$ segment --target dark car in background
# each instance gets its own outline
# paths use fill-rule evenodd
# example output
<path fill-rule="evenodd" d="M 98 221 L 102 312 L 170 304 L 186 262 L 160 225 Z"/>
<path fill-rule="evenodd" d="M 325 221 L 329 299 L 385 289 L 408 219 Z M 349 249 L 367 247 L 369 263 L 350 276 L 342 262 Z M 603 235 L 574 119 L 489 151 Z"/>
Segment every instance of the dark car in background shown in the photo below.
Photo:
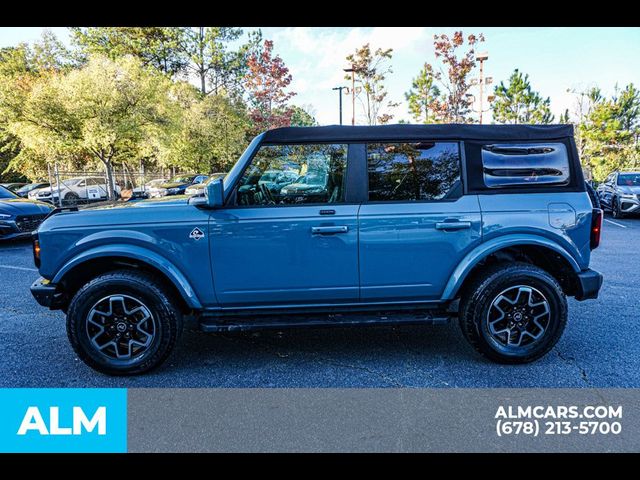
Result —
<path fill-rule="evenodd" d="M 0 240 L 5 240 L 19 238 L 28 238 L 32 231 L 36 230 L 44 219 L 53 209 L 51 205 L 21 198 L 4 187 L 0 186 Z"/>
<path fill-rule="evenodd" d="M 614 218 L 621 218 L 626 215 L 640 213 L 640 171 L 614 171 L 597 187 L 597 192 L 601 205 L 605 208 L 611 211 Z"/>
<path fill-rule="evenodd" d="M 18 197 L 24 198 L 28 198 L 28 194 L 33 191 L 38 189 L 50 187 L 50 183 L 46 182 L 40 182 L 42 183 L 35 182 L 37 183 L 32 183 L 24 185 L 13 192 L 20 196 Z"/>
<path fill-rule="evenodd" d="M 201 174 L 192 174 L 190 175 L 178 175 L 172 178 L 167 182 L 150 189 L 148 194 L 150 198 L 169 196 L 174 195 L 181 195 L 185 194 L 185 191 L 189 186 L 202 183 L 208 180 L 209 176 Z"/>

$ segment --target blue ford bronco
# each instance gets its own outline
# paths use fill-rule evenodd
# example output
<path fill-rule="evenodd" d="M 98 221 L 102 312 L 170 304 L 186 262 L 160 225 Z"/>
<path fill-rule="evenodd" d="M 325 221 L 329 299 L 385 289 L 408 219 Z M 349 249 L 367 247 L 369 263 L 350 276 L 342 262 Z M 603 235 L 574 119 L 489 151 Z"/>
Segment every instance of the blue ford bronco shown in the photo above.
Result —
<path fill-rule="evenodd" d="M 181 333 L 183 318 L 196 319 L 201 329 L 208 332 L 316 325 L 442 323 L 457 317 L 465 337 L 477 351 L 493 361 L 512 364 L 534 361 L 549 352 L 559 339 L 567 321 L 567 295 L 580 300 L 597 298 L 603 276 L 589 268 L 590 253 L 600 242 L 602 211 L 594 207 L 587 194 L 571 125 L 387 125 L 280 128 L 257 135 L 227 176 L 209 183 L 204 197 L 177 196 L 114 207 L 57 212 L 45 220 L 34 236 L 34 257 L 41 276 L 30 289 L 40 305 L 66 312 L 68 338 L 79 357 L 94 369 L 109 374 L 138 374 L 159 366 L 169 355 Z"/>

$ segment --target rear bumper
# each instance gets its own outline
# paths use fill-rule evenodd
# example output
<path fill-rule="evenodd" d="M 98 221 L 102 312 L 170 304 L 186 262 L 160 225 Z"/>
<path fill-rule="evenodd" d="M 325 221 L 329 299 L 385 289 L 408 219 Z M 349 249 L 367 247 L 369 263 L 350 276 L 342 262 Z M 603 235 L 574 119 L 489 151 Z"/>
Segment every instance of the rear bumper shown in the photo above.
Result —
<path fill-rule="evenodd" d="M 42 306 L 47 307 L 53 310 L 62 308 L 65 297 L 64 293 L 59 291 L 56 285 L 50 283 L 40 276 L 30 287 L 31 292 L 36 301 Z"/>
<path fill-rule="evenodd" d="M 578 284 L 578 290 L 575 296 L 576 300 L 580 301 L 590 299 L 596 299 L 598 295 L 603 282 L 603 276 L 598 272 L 590 269 L 586 269 L 577 274 Z"/>

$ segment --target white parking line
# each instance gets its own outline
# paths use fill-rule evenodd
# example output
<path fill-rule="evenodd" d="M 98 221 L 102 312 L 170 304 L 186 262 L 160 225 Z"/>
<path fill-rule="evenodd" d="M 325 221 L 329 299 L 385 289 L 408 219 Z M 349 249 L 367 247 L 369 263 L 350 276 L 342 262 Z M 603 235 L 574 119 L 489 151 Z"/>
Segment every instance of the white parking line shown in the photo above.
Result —
<path fill-rule="evenodd" d="M 627 226 L 616 222 L 608 219 L 604 219 L 605 221 L 617 226 L 621 227 L 622 228 L 628 228 Z"/>
<path fill-rule="evenodd" d="M 13 269 L 13 270 L 30 271 L 38 271 L 37 269 L 33 268 L 20 267 L 4 265 L 0 265 L 0 268 Z"/>

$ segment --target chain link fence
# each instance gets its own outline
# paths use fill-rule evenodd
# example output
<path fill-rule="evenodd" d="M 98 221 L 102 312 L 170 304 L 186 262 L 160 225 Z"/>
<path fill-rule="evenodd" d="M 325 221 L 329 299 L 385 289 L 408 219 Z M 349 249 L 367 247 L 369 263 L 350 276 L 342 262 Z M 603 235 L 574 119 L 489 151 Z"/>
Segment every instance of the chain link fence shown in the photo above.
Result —
<path fill-rule="evenodd" d="M 169 169 L 163 172 L 133 171 L 122 168 L 114 168 L 113 175 L 113 191 L 110 186 L 106 170 L 98 171 L 83 170 L 79 171 L 61 170 L 54 164 L 49 167 L 48 172 L 49 187 L 37 189 L 29 193 L 29 198 L 50 203 L 59 206 L 74 206 L 90 204 L 106 201 L 124 201 L 147 198 L 153 188 L 169 179 L 174 172 Z"/>

